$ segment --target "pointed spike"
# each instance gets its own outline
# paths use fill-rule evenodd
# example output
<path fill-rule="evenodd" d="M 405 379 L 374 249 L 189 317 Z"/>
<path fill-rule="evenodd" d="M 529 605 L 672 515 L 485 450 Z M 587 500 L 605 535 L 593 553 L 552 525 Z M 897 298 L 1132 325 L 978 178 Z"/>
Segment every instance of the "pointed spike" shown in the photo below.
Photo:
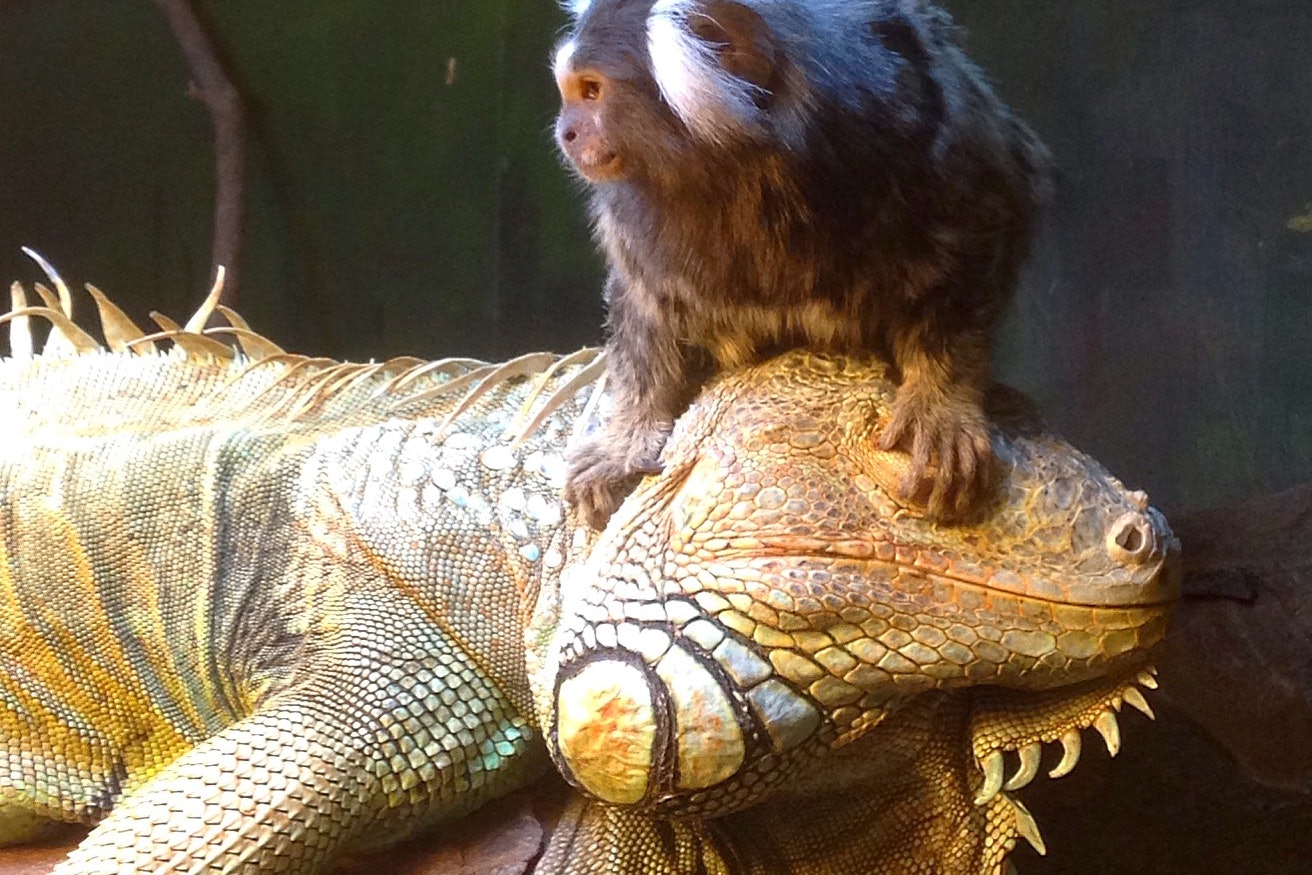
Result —
<path fill-rule="evenodd" d="M 38 265 L 58 290 L 59 307 L 52 306 L 51 309 L 59 309 L 67 318 L 72 319 L 72 299 L 66 284 L 58 273 L 44 257 L 29 247 L 21 247 L 22 251 Z"/>
<path fill-rule="evenodd" d="M 571 429 L 570 440 L 575 441 L 579 440 L 585 435 L 596 416 L 597 411 L 605 394 L 610 376 L 605 352 L 599 354 L 591 367 L 601 367 L 601 374 L 596 378 L 584 407 Z"/>
<path fill-rule="evenodd" d="M 1018 750 L 1020 764 L 1017 771 L 1009 781 L 1004 785 L 1005 789 L 1011 791 L 1020 789 L 1030 784 L 1037 774 L 1040 764 L 1042 753 L 1042 747 L 1040 743 L 1034 742 Z"/>
<path fill-rule="evenodd" d="M 597 356 L 562 384 L 554 389 L 544 402 L 536 415 L 508 430 L 508 438 L 512 449 L 518 448 L 527 437 L 532 434 L 555 412 L 586 385 L 597 380 L 604 375 L 606 364 Z"/>
<path fill-rule="evenodd" d="M 540 352 L 526 354 L 501 364 L 476 369 L 436 387 L 396 401 L 394 409 L 435 400 L 452 392 L 457 387 L 470 386 L 465 394 L 446 415 L 436 430 L 436 435 L 443 435 L 454 420 L 470 408 L 484 395 L 507 380 L 515 377 L 536 375 L 549 366 L 555 358 L 553 354 Z"/>
<path fill-rule="evenodd" d="M 59 310 L 43 307 L 29 307 L 12 311 L 0 317 L 0 324 L 17 321 L 34 315 L 48 320 L 52 326 L 52 332 L 43 355 L 61 354 L 70 351 L 76 354 L 93 352 L 102 349 L 98 342 L 75 324 Z"/>
<path fill-rule="evenodd" d="M 85 287 L 96 303 L 101 320 L 102 330 L 107 344 L 113 352 L 122 352 L 129 349 L 128 344 L 143 337 L 145 333 L 98 288 L 88 283 Z"/>
<path fill-rule="evenodd" d="M 1049 772 L 1049 776 L 1054 779 L 1062 777 L 1070 773 L 1078 763 L 1081 754 L 1082 742 L 1079 730 L 1070 729 L 1060 739 L 1063 749 L 1063 754 L 1059 763 Z"/>
<path fill-rule="evenodd" d="M 362 371 L 367 375 L 377 372 L 382 366 L 376 363 L 367 365 L 347 364 L 337 364 L 323 370 L 301 389 L 301 400 L 283 414 L 287 422 L 296 420 L 335 396 L 343 384 L 360 377 Z"/>
<path fill-rule="evenodd" d="M 252 364 L 241 370 L 237 379 L 228 384 L 222 391 L 235 384 L 243 377 L 252 372 L 260 365 L 270 363 L 281 363 L 285 365 L 279 378 L 270 383 L 246 401 L 246 409 L 257 412 L 264 421 L 272 421 L 283 414 L 287 408 L 297 403 L 300 397 L 299 390 L 314 379 L 314 374 L 321 369 L 335 366 L 339 363 L 331 359 L 319 357 L 313 358 L 289 354 L 277 357 L 271 357 Z"/>
<path fill-rule="evenodd" d="M 217 267 L 215 281 L 208 295 L 196 312 L 185 324 L 185 330 L 191 333 L 198 334 L 202 332 L 210 316 L 214 311 L 223 292 L 226 270 L 222 264 Z"/>
<path fill-rule="evenodd" d="M 174 332 L 166 331 L 157 331 L 143 336 L 130 341 L 126 344 L 127 349 L 134 352 L 140 348 L 144 348 L 153 351 L 157 351 L 156 344 L 161 341 L 171 340 L 172 336 Z"/>
<path fill-rule="evenodd" d="M 285 351 L 274 342 L 250 330 L 234 326 L 205 329 L 202 333 L 207 336 L 225 334 L 232 335 L 236 339 L 246 357 L 254 361 L 278 355 L 286 355 Z"/>
<path fill-rule="evenodd" d="M 77 353 L 76 345 L 57 328 L 53 320 L 49 320 L 51 324 L 52 331 L 47 335 L 43 351 L 43 355 L 55 357 Z M 35 283 L 33 287 L 48 311 L 60 313 L 68 321 L 57 295 L 48 288 L 40 283 Z"/>
<path fill-rule="evenodd" d="M 234 310 L 220 303 L 215 309 L 229 322 L 235 336 L 248 358 L 257 361 L 267 357 L 287 354 L 280 346 L 252 329 L 243 317 Z"/>
<path fill-rule="evenodd" d="M 385 366 L 384 371 L 392 380 L 397 377 L 427 363 L 429 360 L 411 356 L 400 356 L 387 359 L 383 362 Z"/>
<path fill-rule="evenodd" d="M 55 330 L 55 324 L 51 321 L 50 325 L 51 331 L 46 337 L 46 343 L 41 350 L 42 356 L 71 356 L 76 350 L 68 339 Z M 31 285 L 48 310 L 57 314 L 62 314 L 63 308 L 59 306 L 59 298 L 39 282 L 35 282 Z"/>
<path fill-rule="evenodd" d="M 175 321 L 161 313 L 157 311 L 151 311 L 150 318 L 165 332 L 173 332 L 180 333 L 184 331 L 183 327 Z"/>
<path fill-rule="evenodd" d="M 1046 846 L 1036 822 L 1032 815 L 1020 801 L 1011 797 L 1007 797 L 1014 809 L 1017 830 L 1021 837 L 1025 838 L 1037 853 L 1042 856 L 1046 854 Z"/>
<path fill-rule="evenodd" d="M 32 333 L 30 320 L 26 317 L 17 317 L 10 322 L 10 348 L 12 358 L 20 360 L 30 360 L 34 353 L 34 341 Z M 26 293 L 21 284 L 14 282 L 11 286 L 11 310 L 15 312 L 26 309 L 28 305 Z"/>
<path fill-rule="evenodd" d="M 331 391 L 343 395 L 355 391 L 359 384 L 370 382 L 376 375 L 385 374 L 391 362 L 386 362 L 372 364 L 365 366 L 359 366 L 357 371 L 331 387 Z"/>
<path fill-rule="evenodd" d="M 1099 714 L 1093 725 L 1104 741 L 1111 757 L 1115 757 L 1120 750 L 1121 742 L 1119 725 L 1114 712 L 1107 708 Z"/>
<path fill-rule="evenodd" d="M 472 386 L 445 417 L 436 430 L 436 435 L 444 435 L 455 421 L 459 417 L 472 407 L 477 401 L 501 383 L 503 376 L 500 368 L 488 374 L 486 378 Z M 514 365 L 519 360 L 513 360 L 507 364 Z M 507 373 L 511 376 L 516 375 L 512 372 Z"/>
<path fill-rule="evenodd" d="M 531 410 L 543 393 L 553 377 L 561 370 L 576 364 L 590 362 L 596 355 L 595 349 L 583 348 L 571 354 L 559 358 L 538 375 L 532 390 L 528 394 L 515 417 L 506 429 L 505 433 L 512 443 L 516 441 L 524 422 L 528 420 Z"/>
<path fill-rule="evenodd" d="M 1151 720 L 1155 720 L 1155 715 L 1151 707 L 1141 692 L 1135 687 L 1128 687 L 1122 694 L 1123 701 L 1145 715 Z"/>
<path fill-rule="evenodd" d="M 393 379 L 383 384 L 378 391 L 377 396 L 398 395 L 403 388 L 430 374 L 446 375 L 450 381 L 467 377 L 475 370 L 490 368 L 494 366 L 480 360 L 464 358 L 447 358 L 433 361 L 422 362 L 397 374 Z"/>
<path fill-rule="evenodd" d="M 393 401 L 394 406 L 398 407 L 413 403 L 431 401 L 456 393 L 487 379 L 496 370 L 496 365 L 484 364 L 450 378 L 445 382 L 410 396 Z M 421 371 L 428 373 L 433 372 L 433 365 L 439 363 L 435 362 L 402 374 L 380 387 L 376 394 L 379 398 L 391 392 L 391 387 L 408 378 L 411 374 Z"/>
<path fill-rule="evenodd" d="M 55 357 L 77 353 L 77 348 L 64 333 L 58 330 L 53 320 L 50 319 L 52 331 L 47 335 L 43 351 L 43 355 Z M 59 313 L 65 317 L 65 321 L 69 321 L 56 294 L 40 283 L 35 283 L 33 287 L 48 311 Z"/>
<path fill-rule="evenodd" d="M 978 764 L 984 773 L 984 783 L 973 801 L 977 806 L 986 804 L 996 797 L 1002 788 L 1005 768 L 1005 759 L 1001 750 L 993 750 Z"/>
<path fill-rule="evenodd" d="M 229 323 L 233 327 L 247 331 L 252 331 L 249 324 L 239 313 L 225 305 L 217 304 L 216 309 Z"/>
<path fill-rule="evenodd" d="M 210 357 L 221 360 L 230 360 L 235 358 L 235 352 L 233 348 L 211 338 L 205 336 L 184 331 L 178 332 L 166 332 L 166 337 L 183 350 L 188 358 L 205 357 Z"/>
<path fill-rule="evenodd" d="M 160 340 L 169 340 L 189 357 L 212 357 L 224 360 L 230 360 L 236 357 L 233 348 L 203 335 L 186 331 L 172 319 L 156 311 L 152 311 L 149 316 L 163 329 L 159 333 L 148 335 L 133 342 L 133 346 L 139 343 Z"/>
<path fill-rule="evenodd" d="M 1136 679 L 1137 683 L 1147 689 L 1154 690 L 1158 689 L 1158 683 L 1155 677 L 1156 672 L 1156 668 L 1150 668 L 1141 672 Z"/>
<path fill-rule="evenodd" d="M 51 289 L 38 282 L 34 284 L 34 288 L 46 308 L 62 312 L 62 308 L 57 296 Z"/>
<path fill-rule="evenodd" d="M 307 359 L 302 356 L 285 353 L 279 356 L 273 356 L 247 363 L 245 367 L 235 367 L 231 369 L 233 375 L 209 397 L 210 404 L 215 404 L 220 397 L 242 383 L 249 375 L 272 366 L 283 365 L 280 375 L 257 391 L 253 396 L 246 399 L 246 409 L 253 411 L 263 408 L 267 410 L 271 405 L 264 402 L 267 396 L 277 391 L 277 387 L 281 385 L 306 365 Z"/>

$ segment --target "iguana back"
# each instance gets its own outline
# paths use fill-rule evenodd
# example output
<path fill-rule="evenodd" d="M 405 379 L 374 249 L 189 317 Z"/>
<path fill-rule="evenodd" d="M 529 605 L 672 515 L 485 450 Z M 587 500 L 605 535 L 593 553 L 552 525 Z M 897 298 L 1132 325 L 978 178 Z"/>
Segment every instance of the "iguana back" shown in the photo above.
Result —
<path fill-rule="evenodd" d="M 570 397 L 513 449 L 509 429 L 591 360 L 533 356 L 497 368 L 467 361 L 346 365 L 275 353 L 256 361 L 192 342 L 193 352 L 105 352 L 7 361 L 0 366 L 0 394 L 14 413 L 0 427 L 0 828 L 0 839 L 20 840 L 45 818 L 94 822 L 110 814 L 61 872 L 167 868 L 171 871 L 309 871 L 343 845 L 386 841 L 435 819 L 459 814 L 534 777 L 544 759 L 532 739 L 522 645 L 522 592 L 542 563 L 560 565 L 559 447 L 583 400 Z M 250 836 L 229 822 L 233 811 L 253 806 Z"/>
<path fill-rule="evenodd" d="M 208 312 L 158 333 L 178 346 L 167 354 L 101 300 L 108 353 L 70 322 L 51 292 L 45 308 L 19 307 L 0 322 L 43 316 L 58 327 L 45 353 L 33 360 L 25 330 L 14 335 L 15 360 L 0 365 L 0 400 L 20 415 L 0 435 L 0 840 L 21 840 L 45 819 L 101 821 L 58 872 L 317 872 L 339 849 L 390 840 L 531 781 L 550 758 L 581 792 L 537 865 L 543 875 L 937 873 L 995 875 L 1018 840 L 1044 846 L 1016 793 L 1037 776 L 1044 744 L 1062 745 L 1054 777 L 1076 766 L 1082 730 L 1093 727 L 1115 751 L 1121 705 L 1149 710 L 1138 688 L 1154 686 L 1144 650 L 1161 637 L 1174 598 L 1177 544 L 1159 514 L 1095 462 L 1011 412 L 992 435 L 1007 469 L 988 515 L 970 524 L 940 528 L 894 497 L 906 457 L 876 451 L 868 429 L 887 412 L 895 387 L 880 361 L 794 352 L 713 380 L 673 431 L 662 474 L 645 478 L 603 534 L 570 523 L 558 499 L 564 445 L 603 396 L 593 355 L 531 355 L 497 366 L 465 361 L 350 365 L 286 355 L 227 313 L 246 357 L 197 333 Z"/>

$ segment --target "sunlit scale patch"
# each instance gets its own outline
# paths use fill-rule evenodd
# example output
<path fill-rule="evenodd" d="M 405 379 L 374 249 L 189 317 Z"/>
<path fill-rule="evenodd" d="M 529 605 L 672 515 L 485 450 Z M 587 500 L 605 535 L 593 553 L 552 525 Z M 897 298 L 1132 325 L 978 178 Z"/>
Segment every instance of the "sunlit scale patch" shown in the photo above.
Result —
<path fill-rule="evenodd" d="M 811 736 L 820 726 L 821 716 L 815 707 L 779 680 L 770 680 L 750 690 L 747 696 L 770 736 L 776 750 L 785 751 L 798 746 Z"/>
<path fill-rule="evenodd" d="M 744 737 L 732 704 L 721 686 L 700 663 L 680 647 L 673 647 L 655 666 L 656 672 L 669 691 L 675 714 L 679 789 L 690 790 L 710 787 L 734 775 L 742 765 L 745 751 Z"/>
<path fill-rule="evenodd" d="M 723 561 L 706 562 L 671 585 L 671 593 L 690 599 L 706 617 L 685 627 L 683 634 L 707 650 L 716 650 L 728 629 L 736 640 L 751 642 L 779 677 L 823 709 L 841 732 L 881 719 L 892 691 L 904 696 L 934 687 L 952 688 L 981 682 L 1044 687 L 1056 673 L 1077 679 L 1098 674 L 1098 665 L 1145 648 L 1162 637 L 1167 616 L 1158 606 L 1096 607 L 1023 598 L 920 568 L 939 560 L 927 551 L 907 551 L 885 562 L 849 561 L 827 541 L 815 548 L 805 537 L 791 537 L 783 547 L 769 539 L 758 539 L 750 553 L 814 551 L 813 559 L 796 559 L 790 568 L 769 557 L 734 567 Z M 716 658 L 742 690 L 760 681 L 749 672 L 739 678 L 741 658 L 724 658 L 717 651 Z M 723 558 L 732 546 L 715 555 Z"/>
<path fill-rule="evenodd" d="M 616 804 L 637 803 L 646 794 L 653 762 L 656 727 L 651 691 L 643 670 L 619 660 L 598 659 L 561 683 L 557 696 L 557 742 L 561 755 L 579 783 L 598 798 Z"/>
<path fill-rule="evenodd" d="M 734 703 L 714 674 L 683 647 L 674 646 L 655 659 L 651 672 L 622 659 L 597 658 L 561 683 L 557 696 L 557 743 L 560 755 L 579 784 L 599 798 L 617 805 L 641 801 L 655 785 L 668 781 L 675 790 L 692 791 L 708 788 L 734 777 L 744 765 L 747 743 Z M 653 776 L 657 762 L 669 763 L 670 754 L 658 755 L 656 747 L 665 738 L 672 739 L 674 774 Z M 657 698 L 669 704 L 674 724 L 670 731 L 660 731 Z M 766 708 L 764 712 L 790 716 L 788 709 Z"/>

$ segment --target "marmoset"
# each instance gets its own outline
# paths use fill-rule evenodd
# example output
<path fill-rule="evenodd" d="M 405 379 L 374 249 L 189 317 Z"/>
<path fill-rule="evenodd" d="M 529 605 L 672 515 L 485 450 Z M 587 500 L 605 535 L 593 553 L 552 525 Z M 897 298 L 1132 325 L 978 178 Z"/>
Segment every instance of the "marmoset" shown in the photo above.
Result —
<path fill-rule="evenodd" d="M 596 525 L 602 525 L 642 472 L 653 471 L 673 423 L 707 375 L 798 345 L 831 352 L 874 351 L 890 360 L 900 381 L 891 417 L 878 430 L 878 445 L 911 454 L 902 497 L 921 497 L 931 515 L 948 520 L 967 514 L 987 489 L 995 462 L 981 403 L 989 375 L 991 334 L 1016 286 L 1048 184 L 1050 159 L 1044 145 L 997 97 L 961 49 L 957 29 L 945 10 L 917 0 L 577 0 L 568 4 L 573 26 L 554 54 L 554 73 L 563 101 L 554 132 L 561 151 L 586 184 L 595 232 L 607 260 L 608 356 L 616 408 L 604 428 L 571 446 L 565 495 Z"/>

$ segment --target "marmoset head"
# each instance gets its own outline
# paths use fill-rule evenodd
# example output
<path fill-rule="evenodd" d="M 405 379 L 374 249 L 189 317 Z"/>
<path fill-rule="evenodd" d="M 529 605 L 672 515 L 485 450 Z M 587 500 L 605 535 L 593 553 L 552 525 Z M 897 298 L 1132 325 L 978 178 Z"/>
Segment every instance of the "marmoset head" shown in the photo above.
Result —
<path fill-rule="evenodd" d="M 659 177 L 703 146 L 725 149 L 765 138 L 772 128 L 769 117 L 784 82 L 785 63 L 776 33 L 751 3 L 720 0 L 579 0 L 566 6 L 575 18 L 570 34 L 557 48 L 553 67 L 563 104 L 555 127 L 558 146 L 583 178 L 594 184 L 639 176 Z"/>

